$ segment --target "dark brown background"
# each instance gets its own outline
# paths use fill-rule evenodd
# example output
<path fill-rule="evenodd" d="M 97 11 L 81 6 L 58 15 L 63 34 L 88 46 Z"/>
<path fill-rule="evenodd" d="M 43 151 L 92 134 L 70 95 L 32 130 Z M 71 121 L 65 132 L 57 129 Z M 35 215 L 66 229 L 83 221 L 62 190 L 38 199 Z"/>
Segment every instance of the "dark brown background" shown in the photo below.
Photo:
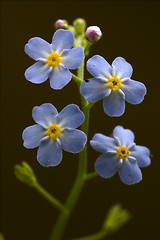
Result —
<path fill-rule="evenodd" d="M 1 213 L 2 231 L 6 240 L 47 240 L 58 215 L 58 211 L 42 198 L 32 189 L 22 184 L 14 177 L 13 170 L 14 164 L 19 164 L 23 161 L 27 161 L 33 168 L 41 184 L 63 202 L 76 176 L 79 156 L 64 152 L 62 164 L 54 168 L 45 168 L 39 165 L 36 159 L 36 149 L 28 150 L 23 147 L 21 135 L 24 128 L 34 123 L 31 114 L 32 108 L 45 102 L 49 102 L 56 106 L 59 111 L 68 104 L 73 103 L 80 105 L 77 88 L 73 80 L 59 92 L 49 88 L 49 81 L 39 85 L 32 84 L 25 79 L 23 71 L 34 62 L 24 52 L 24 46 L 31 37 L 39 36 L 50 42 L 54 31 L 54 22 L 61 17 L 71 22 L 78 17 L 86 18 L 87 25 L 96 25 L 100 27 L 103 33 L 103 38 L 91 49 L 90 56 L 98 54 L 106 58 L 111 63 L 117 55 L 124 57 L 134 67 L 133 79 L 143 82 L 146 86 L 148 91 L 144 101 L 138 105 L 126 104 L 126 113 L 120 118 L 111 118 L 104 113 L 101 100 L 94 106 L 91 112 L 89 140 L 95 133 L 99 132 L 109 135 L 117 124 L 133 130 L 136 136 L 136 143 L 150 148 L 153 155 L 151 166 L 142 170 L 143 174 L 143 181 L 133 186 L 128 186 L 122 183 L 117 175 L 107 181 L 99 177 L 86 184 L 74 211 L 63 240 L 92 233 L 99 230 L 105 215 L 110 206 L 115 203 L 120 203 L 132 213 L 132 220 L 114 235 L 107 237 L 108 240 L 116 239 L 121 240 L 159 239 L 159 218 L 160 214 L 159 207 L 159 178 L 160 174 L 159 141 L 159 112 L 160 65 L 158 52 L 160 43 L 159 20 L 160 3 L 155 1 L 124 2 L 82 1 L 27 1 L 4 1 L 2 5 L 2 34 L 1 49 L 2 53 L 1 62 L 2 66 L 1 71 L 2 80 L 1 85 L 1 121 L 2 125 L 1 154 Z M 99 154 L 89 147 L 89 171 L 93 171 L 93 165 Z"/>

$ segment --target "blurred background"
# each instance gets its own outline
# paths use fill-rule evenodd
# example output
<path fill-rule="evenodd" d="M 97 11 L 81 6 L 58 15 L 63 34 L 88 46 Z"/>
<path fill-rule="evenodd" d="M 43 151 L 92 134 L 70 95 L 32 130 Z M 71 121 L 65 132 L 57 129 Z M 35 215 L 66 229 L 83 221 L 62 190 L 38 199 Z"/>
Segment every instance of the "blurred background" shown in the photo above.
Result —
<path fill-rule="evenodd" d="M 112 118 L 106 115 L 103 110 L 102 101 L 97 102 L 91 110 L 89 135 L 88 139 L 92 138 L 95 133 L 111 134 L 114 127 L 118 125 L 131 129 L 135 134 L 137 144 L 146 146 L 152 151 L 152 163 L 150 167 L 142 169 L 143 181 L 133 186 L 127 186 L 121 182 L 118 174 L 107 180 L 98 177 L 87 182 L 82 192 L 79 200 L 73 213 L 64 236 L 64 240 L 89 234 L 99 231 L 106 213 L 113 204 L 119 203 L 131 213 L 132 219 L 121 229 L 113 235 L 108 236 L 108 240 L 116 239 L 121 240 L 159 239 L 159 218 L 160 214 L 159 205 L 160 196 L 159 179 L 160 174 L 159 141 L 159 96 L 160 80 L 159 70 L 160 66 L 159 57 L 159 50 L 160 36 L 159 27 L 160 23 L 159 19 L 160 3 L 156 1 L 24 1 L 2 1 L 1 52 L 1 131 L 2 135 L 1 144 L 1 230 L 6 240 L 47 240 L 58 216 L 58 210 L 55 209 L 32 189 L 24 185 L 15 178 L 13 171 L 15 164 L 19 164 L 23 161 L 28 162 L 33 168 L 40 184 L 60 200 L 64 202 L 76 176 L 78 164 L 78 155 L 63 152 L 63 160 L 59 166 L 51 168 L 44 168 L 36 160 L 37 149 L 30 150 L 24 149 L 21 135 L 24 128 L 34 123 L 31 113 L 33 106 L 51 102 L 59 111 L 71 102 L 80 106 L 77 87 L 73 80 L 59 92 L 50 88 L 48 79 L 45 83 L 39 85 L 33 84 L 27 81 L 24 76 L 24 71 L 35 62 L 24 53 L 24 46 L 31 37 L 41 37 L 50 43 L 55 30 L 53 25 L 57 19 L 66 19 L 71 24 L 76 17 L 86 18 L 87 26 L 96 25 L 100 27 L 104 36 L 91 49 L 89 57 L 98 54 L 104 57 L 110 64 L 117 56 L 123 56 L 134 68 L 132 79 L 140 81 L 146 85 L 148 92 L 143 102 L 138 105 L 126 104 L 126 110 L 123 116 L 116 118 Z M 94 171 L 94 163 L 99 154 L 88 145 L 89 156 L 88 161 L 88 171 Z M 89 73 L 85 72 L 85 78 L 90 77 Z"/>

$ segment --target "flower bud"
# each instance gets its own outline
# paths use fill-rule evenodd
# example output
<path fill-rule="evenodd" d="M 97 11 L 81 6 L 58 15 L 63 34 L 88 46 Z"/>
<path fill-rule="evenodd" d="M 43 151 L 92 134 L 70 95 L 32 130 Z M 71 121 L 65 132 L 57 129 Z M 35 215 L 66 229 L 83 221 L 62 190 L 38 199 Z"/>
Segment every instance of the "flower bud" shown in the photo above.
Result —
<path fill-rule="evenodd" d="M 75 28 L 75 30 L 77 34 L 81 34 L 85 31 L 86 25 L 86 24 L 85 20 L 81 18 L 77 18 L 73 23 L 73 25 Z"/>
<path fill-rule="evenodd" d="M 118 204 L 117 204 L 113 206 L 109 211 L 103 225 L 103 229 L 105 232 L 105 230 L 109 233 L 110 233 L 114 232 L 120 228 L 130 219 L 130 215 L 128 211 L 124 209 Z"/>
<path fill-rule="evenodd" d="M 55 23 L 55 27 L 56 29 L 60 28 L 60 29 L 68 27 L 68 24 L 66 20 L 58 19 Z"/>
<path fill-rule="evenodd" d="M 22 162 L 22 166 L 19 165 L 15 165 L 15 175 L 17 178 L 19 180 L 29 186 L 34 186 L 37 182 L 37 180 L 32 169 L 26 162 Z"/>
<path fill-rule="evenodd" d="M 95 26 L 91 26 L 87 28 L 86 33 L 86 37 L 87 37 L 89 41 L 93 42 L 97 41 L 101 38 L 102 34 L 102 33 L 99 27 Z"/>

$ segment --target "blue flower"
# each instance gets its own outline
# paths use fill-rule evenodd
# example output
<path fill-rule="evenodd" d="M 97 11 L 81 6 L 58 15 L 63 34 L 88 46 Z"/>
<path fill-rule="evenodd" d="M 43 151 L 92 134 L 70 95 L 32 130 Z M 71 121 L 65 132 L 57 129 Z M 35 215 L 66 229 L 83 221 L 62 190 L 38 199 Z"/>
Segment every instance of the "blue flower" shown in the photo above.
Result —
<path fill-rule="evenodd" d="M 24 130 L 22 135 L 24 142 L 24 146 L 27 148 L 35 148 L 39 146 L 37 157 L 38 162 L 42 165 L 47 167 L 50 166 L 56 166 L 61 162 L 62 158 L 62 149 L 69 152 L 76 153 L 80 152 L 83 148 L 87 140 L 86 135 L 82 131 L 75 129 L 81 125 L 84 120 L 84 115 L 77 105 L 71 104 L 67 106 L 59 113 L 53 105 L 49 103 L 45 103 L 40 106 L 33 107 L 32 116 L 34 120 L 37 124 L 28 127 Z"/>
<path fill-rule="evenodd" d="M 71 49 L 74 42 L 74 34 L 69 30 L 58 29 L 53 36 L 52 43 L 50 44 L 44 40 L 38 37 L 31 38 L 25 46 L 25 52 L 33 59 L 38 61 L 26 70 L 25 75 L 26 79 L 32 82 L 38 84 L 43 82 L 50 78 L 50 84 L 51 88 L 56 89 L 62 89 L 71 79 L 71 72 L 67 69 L 75 69 L 79 67 L 82 63 L 84 59 L 84 53 L 83 48 L 79 46 Z"/>
<path fill-rule="evenodd" d="M 90 141 L 91 145 L 95 150 L 104 153 L 95 161 L 95 170 L 99 173 L 101 177 L 106 178 L 110 178 L 118 171 L 120 177 L 123 182 L 127 184 L 133 184 L 137 183 L 142 180 L 142 176 L 141 171 L 139 167 L 147 167 L 150 163 L 150 156 L 149 158 L 150 153 L 149 149 L 143 146 L 136 145 L 134 142 L 134 135 L 132 131 L 128 129 L 124 129 L 121 125 L 114 128 L 113 134 L 114 138 L 108 137 L 102 134 L 95 134 L 92 140 Z"/>
<path fill-rule="evenodd" d="M 132 67 L 123 57 L 117 57 L 113 62 L 111 67 L 108 62 L 102 57 L 98 55 L 95 55 L 87 61 L 87 70 L 95 77 L 88 80 L 87 83 L 85 80 L 81 85 L 81 94 L 90 102 L 94 102 L 103 99 L 103 106 L 105 113 L 111 116 L 120 116 L 124 113 L 125 109 L 125 100 L 132 104 L 138 104 L 142 102 L 146 93 L 146 88 L 144 84 L 140 82 L 136 81 L 130 79 L 133 71 Z"/>

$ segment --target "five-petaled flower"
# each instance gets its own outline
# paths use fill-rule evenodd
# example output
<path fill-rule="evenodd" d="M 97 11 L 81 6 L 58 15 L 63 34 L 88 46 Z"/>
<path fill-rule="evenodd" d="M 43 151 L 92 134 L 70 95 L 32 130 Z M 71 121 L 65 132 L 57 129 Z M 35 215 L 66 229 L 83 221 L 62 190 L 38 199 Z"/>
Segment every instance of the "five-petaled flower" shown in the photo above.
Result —
<path fill-rule="evenodd" d="M 94 102 L 103 99 L 103 105 L 105 113 L 111 116 L 120 116 L 124 113 L 125 109 L 125 100 L 132 104 L 138 104 L 142 102 L 145 94 L 146 94 L 146 88 L 144 84 L 140 82 L 136 81 L 130 79 L 133 71 L 132 67 L 123 57 L 118 57 L 113 61 L 112 66 L 102 57 L 98 55 L 95 55 L 87 61 L 87 70 L 95 77 L 88 80 L 90 81 L 83 81 L 81 85 L 81 94 L 90 102 Z"/>
<path fill-rule="evenodd" d="M 26 79 L 34 83 L 38 84 L 43 82 L 50 78 L 50 84 L 51 88 L 56 89 L 62 89 L 71 79 L 71 72 L 67 69 L 75 69 L 79 67 L 82 63 L 84 59 L 84 53 L 83 48 L 79 46 L 71 49 L 74 42 L 74 34 L 69 30 L 58 29 L 53 36 L 52 43 L 50 44 L 44 40 L 38 37 L 31 38 L 25 46 L 25 52 L 34 60 L 38 61 L 30 67 L 25 71 L 25 75 Z"/>
<path fill-rule="evenodd" d="M 69 152 L 76 153 L 80 152 L 84 147 L 86 143 L 87 139 L 85 134 L 81 131 L 75 128 L 80 126 L 84 120 L 84 115 L 77 105 L 71 104 L 67 106 L 59 113 L 53 105 L 49 103 L 45 103 L 40 106 L 33 107 L 32 116 L 34 120 L 37 124 L 28 127 L 24 130 L 22 135 L 24 142 L 24 146 L 27 148 L 34 148 L 39 146 L 37 157 L 38 162 L 42 165 L 47 167 L 50 166 L 56 166 L 61 162 L 62 158 L 62 149 L 63 149 Z"/>
<path fill-rule="evenodd" d="M 139 167 L 147 167 L 150 163 L 150 156 L 149 158 L 150 153 L 149 149 L 143 146 L 136 145 L 134 142 L 134 135 L 132 131 L 128 129 L 124 129 L 121 125 L 114 128 L 113 134 L 114 138 L 108 137 L 102 134 L 95 134 L 93 138 L 90 142 L 92 147 L 97 151 L 104 153 L 95 161 L 95 170 L 99 173 L 101 177 L 106 178 L 110 178 L 118 171 L 120 177 L 123 182 L 127 184 L 133 184 L 137 183 L 142 180 L 142 176 L 141 171 Z"/>

